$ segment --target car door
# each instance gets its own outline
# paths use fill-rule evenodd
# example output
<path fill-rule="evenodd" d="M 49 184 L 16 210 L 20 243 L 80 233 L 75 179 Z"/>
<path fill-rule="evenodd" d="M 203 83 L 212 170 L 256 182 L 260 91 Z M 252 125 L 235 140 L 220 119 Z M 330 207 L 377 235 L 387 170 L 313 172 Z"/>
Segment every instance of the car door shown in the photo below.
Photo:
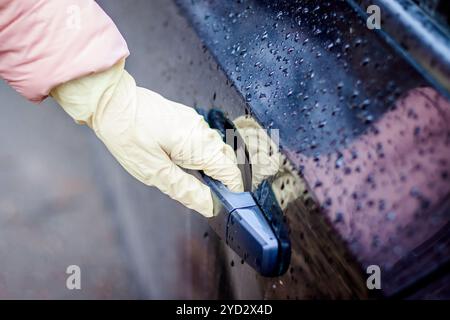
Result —
<path fill-rule="evenodd" d="M 448 204 L 450 163 L 448 81 L 446 60 L 439 54 L 449 49 L 447 45 L 421 46 L 412 35 L 407 37 L 391 31 L 396 28 L 383 1 L 378 1 L 385 30 L 368 29 L 365 15 L 368 4 L 357 5 L 351 1 L 189 1 L 179 0 L 124 3 L 99 1 L 127 39 L 132 52 L 142 51 L 128 59 L 127 66 L 139 82 L 171 99 L 199 108 L 222 110 L 231 121 L 247 116 L 269 132 L 274 129 L 279 131 L 279 150 L 291 170 L 292 178 L 284 180 L 286 184 L 273 184 L 277 177 L 267 177 L 275 191 L 282 194 L 288 181 L 299 183 L 301 191 L 282 205 L 285 222 L 290 231 L 291 261 L 286 273 L 278 277 L 263 277 L 230 248 L 209 226 L 209 221 L 165 199 L 151 203 L 148 191 L 126 181 L 130 207 L 125 215 L 119 215 L 124 244 L 145 297 L 162 298 L 268 298 L 287 299 L 397 297 L 445 297 L 448 292 Z M 431 24 L 436 32 L 422 39 L 438 45 L 447 38 L 445 16 L 440 8 L 446 5 L 436 5 Z"/>
<path fill-rule="evenodd" d="M 365 12 L 370 3 L 301 1 L 241 1 L 230 3 L 211 1 L 190 2 L 179 0 L 179 7 L 247 105 L 236 113 L 248 113 L 265 128 L 279 130 L 281 151 L 293 165 L 305 191 L 285 209 L 284 213 L 291 232 L 292 252 L 291 266 L 285 275 L 275 278 L 262 278 L 230 250 L 226 249 L 228 261 L 227 272 L 236 298 L 365 298 L 374 295 L 407 297 L 420 291 L 426 295 L 426 287 L 435 284 L 430 296 L 439 297 L 449 291 L 444 269 L 448 264 L 449 126 L 448 27 L 442 3 L 434 6 L 433 16 L 423 16 L 421 4 L 408 6 L 399 0 L 395 9 L 391 2 L 377 1 L 385 29 L 380 31 L 367 26 Z M 427 27 L 425 31 L 411 27 L 415 22 Z M 225 107 L 232 117 L 236 116 L 234 108 Z M 378 285 L 371 274 L 380 276 Z M 400 30 L 398 23 L 411 29 Z"/>

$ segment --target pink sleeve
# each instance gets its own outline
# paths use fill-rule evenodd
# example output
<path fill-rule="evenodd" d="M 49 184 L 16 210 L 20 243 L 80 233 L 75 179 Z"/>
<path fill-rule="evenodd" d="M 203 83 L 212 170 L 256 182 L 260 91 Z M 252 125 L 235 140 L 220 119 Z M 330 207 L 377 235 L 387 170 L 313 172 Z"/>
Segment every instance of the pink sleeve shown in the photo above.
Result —
<path fill-rule="evenodd" d="M 64 82 L 107 69 L 123 58 L 129 55 L 127 45 L 114 23 L 94 0 L 0 0 L 0 75 L 17 91 L 32 102 L 39 102 L 46 98 L 52 88 Z"/>

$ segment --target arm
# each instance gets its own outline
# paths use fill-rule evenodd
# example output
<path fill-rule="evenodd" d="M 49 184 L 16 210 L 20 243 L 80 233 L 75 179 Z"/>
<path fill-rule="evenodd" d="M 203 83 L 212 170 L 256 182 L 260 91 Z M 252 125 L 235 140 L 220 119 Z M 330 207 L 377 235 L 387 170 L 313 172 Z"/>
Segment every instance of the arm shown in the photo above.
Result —
<path fill-rule="evenodd" d="M 76 122 L 88 125 L 104 143 L 121 165 L 133 176 L 147 185 L 155 186 L 174 199 L 208 217 L 212 217 L 213 207 L 210 189 L 193 176 L 185 172 L 181 168 L 200 170 L 226 184 L 231 190 L 242 191 L 242 180 L 240 172 L 236 165 L 236 159 L 231 147 L 223 143 L 218 133 L 211 129 L 200 115 L 191 108 L 168 100 L 156 93 L 137 86 L 133 78 L 124 68 L 123 60 L 111 68 L 103 72 L 77 79 L 58 86 L 51 91 L 51 95 Z"/>
<path fill-rule="evenodd" d="M 201 170 L 224 183 L 235 191 L 242 190 L 242 179 L 232 151 L 192 108 L 170 101 L 151 91 L 137 86 L 133 78 L 124 70 L 124 62 L 128 54 L 126 43 L 111 20 L 93 0 L 39 0 L 35 1 L 21 0 L 12 1 L 0 0 L 0 74 L 8 83 L 29 100 L 40 103 L 49 93 L 76 122 L 90 126 L 124 168 L 144 184 L 155 186 L 173 198 L 206 216 L 212 216 L 212 200 L 209 188 L 194 177 L 184 172 L 182 168 Z M 79 14 L 75 24 L 71 23 L 71 14 Z M 74 11 L 68 8 L 79 8 Z"/>

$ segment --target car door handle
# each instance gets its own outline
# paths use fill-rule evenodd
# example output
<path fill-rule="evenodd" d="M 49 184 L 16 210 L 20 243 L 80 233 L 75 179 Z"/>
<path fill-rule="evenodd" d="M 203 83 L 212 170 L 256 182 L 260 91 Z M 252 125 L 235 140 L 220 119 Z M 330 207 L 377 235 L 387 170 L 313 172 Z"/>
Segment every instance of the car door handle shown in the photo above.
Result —
<path fill-rule="evenodd" d="M 273 276 L 277 266 L 278 248 L 277 238 L 250 192 L 234 193 L 228 190 L 222 183 L 207 176 L 203 176 L 204 181 L 211 189 L 213 197 L 215 216 L 209 219 L 210 225 L 223 241 L 246 262 L 262 275 L 267 276 Z"/>
<path fill-rule="evenodd" d="M 262 275 L 268 277 L 279 276 L 287 270 L 290 260 L 290 242 L 284 225 L 280 228 L 281 219 L 273 219 L 273 212 L 263 212 L 268 210 L 273 211 L 274 205 L 262 207 L 258 203 L 257 198 L 249 191 L 251 187 L 251 165 L 248 158 L 248 151 L 244 150 L 248 163 L 240 163 L 239 167 L 244 177 L 244 192 L 232 192 L 220 182 L 202 173 L 201 174 L 202 179 L 210 188 L 212 193 L 214 206 L 214 216 L 208 220 L 212 228 L 223 241 L 248 264 Z M 206 117 L 212 128 L 218 129 L 224 139 L 226 135 L 225 131 L 229 129 L 236 130 L 231 122 L 218 110 L 211 110 Z M 245 148 L 245 143 L 235 130 L 234 148 Z M 281 209 L 276 205 L 275 211 L 282 215 Z M 264 183 L 266 188 L 271 185 Z"/>

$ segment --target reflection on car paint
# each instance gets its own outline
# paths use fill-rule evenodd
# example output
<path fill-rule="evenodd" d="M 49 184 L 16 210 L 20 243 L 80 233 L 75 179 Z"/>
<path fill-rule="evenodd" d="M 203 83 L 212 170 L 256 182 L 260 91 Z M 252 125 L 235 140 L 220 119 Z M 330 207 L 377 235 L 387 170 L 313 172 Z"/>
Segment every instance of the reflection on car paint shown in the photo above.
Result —
<path fill-rule="evenodd" d="M 376 122 L 369 132 L 359 137 L 346 147 L 332 154 L 313 158 L 297 154 L 304 167 L 303 174 L 309 185 L 313 186 L 314 194 L 331 221 L 335 221 L 341 235 L 349 242 L 359 259 L 368 265 L 375 263 L 384 268 L 390 268 L 407 252 L 412 250 L 434 234 L 449 221 L 449 213 L 437 211 L 437 207 L 443 203 L 450 193 L 449 173 L 450 169 L 450 104 L 432 88 L 418 88 L 408 92 L 396 102 L 395 107 Z"/>

